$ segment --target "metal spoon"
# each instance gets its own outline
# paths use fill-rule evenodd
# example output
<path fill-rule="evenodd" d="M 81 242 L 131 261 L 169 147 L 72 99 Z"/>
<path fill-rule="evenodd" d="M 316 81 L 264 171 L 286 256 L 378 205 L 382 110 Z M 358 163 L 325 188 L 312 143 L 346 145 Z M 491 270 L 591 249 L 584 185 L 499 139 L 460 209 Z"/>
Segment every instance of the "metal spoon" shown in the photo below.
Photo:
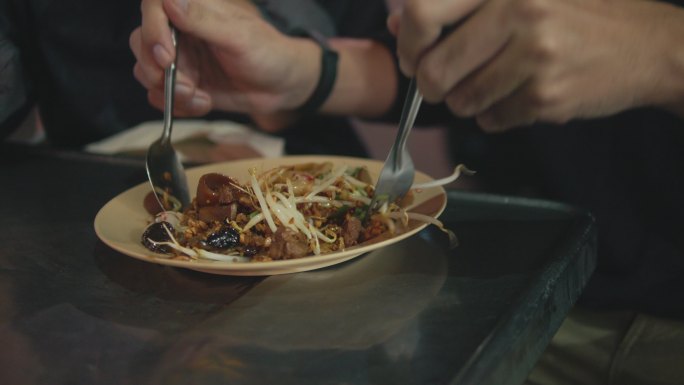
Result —
<path fill-rule="evenodd" d="M 173 118 L 174 95 L 176 72 L 176 61 L 174 61 L 165 71 L 165 97 L 163 131 L 160 139 L 151 144 L 148 150 L 146 164 L 147 175 L 160 206 L 166 210 L 172 210 L 179 211 L 188 206 L 190 202 L 189 191 L 184 168 L 178 156 L 171 143 L 171 137 Z M 176 51 L 176 60 L 178 56 L 177 45 L 177 32 L 171 25 L 172 41 Z"/>

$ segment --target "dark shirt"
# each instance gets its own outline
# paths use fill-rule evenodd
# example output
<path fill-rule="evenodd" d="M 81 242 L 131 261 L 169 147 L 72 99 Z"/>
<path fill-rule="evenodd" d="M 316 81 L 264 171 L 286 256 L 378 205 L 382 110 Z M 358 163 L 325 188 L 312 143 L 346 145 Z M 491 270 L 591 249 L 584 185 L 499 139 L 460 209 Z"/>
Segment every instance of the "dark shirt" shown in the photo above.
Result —
<path fill-rule="evenodd" d="M 25 117 L 34 105 L 38 106 L 49 144 L 61 147 L 79 148 L 88 143 L 99 140 L 145 121 L 161 120 L 161 112 L 150 106 L 147 100 L 146 91 L 131 75 L 135 59 L 128 45 L 129 35 L 141 22 L 140 0 L 94 1 L 76 0 L 0 0 L 0 139 L 10 134 Z M 320 9 L 318 14 L 328 14 L 329 18 L 304 18 L 293 23 L 316 21 L 320 24 L 304 26 L 343 36 L 377 36 L 389 41 L 386 37 L 386 7 L 382 0 L 322 1 L 299 0 Z M 291 153 L 326 153 L 362 156 L 367 152 L 346 119 L 318 116 L 307 118 L 280 135 L 286 138 L 286 152 Z M 206 119 L 229 119 L 245 123 L 249 122 L 245 116 L 231 114 L 211 113 Z M 320 22 L 332 22 L 331 26 L 321 25 Z"/>
<path fill-rule="evenodd" d="M 574 122 L 561 126 L 542 125 L 512 130 L 504 134 L 486 135 L 476 129 L 473 122 L 452 120 L 451 125 L 462 129 L 450 130 L 454 161 L 465 163 L 477 171 L 489 192 L 533 196 L 565 202 L 588 210 L 596 217 L 598 232 L 598 266 L 579 303 L 605 309 L 630 309 L 658 315 L 684 318 L 684 194 L 684 120 L 666 112 L 652 109 L 636 109 L 609 118 Z"/>

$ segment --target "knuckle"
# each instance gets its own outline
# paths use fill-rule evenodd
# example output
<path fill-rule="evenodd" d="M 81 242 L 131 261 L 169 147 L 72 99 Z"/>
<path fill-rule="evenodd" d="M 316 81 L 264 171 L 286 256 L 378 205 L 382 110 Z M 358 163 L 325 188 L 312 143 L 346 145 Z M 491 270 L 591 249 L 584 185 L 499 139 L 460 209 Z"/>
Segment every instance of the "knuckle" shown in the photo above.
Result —
<path fill-rule="evenodd" d="M 443 100 L 449 88 L 445 80 L 444 71 L 442 66 L 434 60 L 430 60 L 429 58 L 425 58 L 421 63 L 417 71 L 416 75 L 419 87 L 422 92 L 425 99 L 430 102 L 439 102 Z"/>
<path fill-rule="evenodd" d="M 132 50 L 134 54 L 136 54 L 138 45 L 139 45 L 141 31 L 140 27 L 137 27 L 137 28 L 133 30 L 129 36 L 129 48 Z"/>
<path fill-rule="evenodd" d="M 557 104 L 560 99 L 560 96 L 556 88 L 548 86 L 544 84 L 536 83 L 531 86 L 528 94 L 528 98 L 530 105 L 534 108 L 538 110 L 547 110 L 553 108 Z"/>
<path fill-rule="evenodd" d="M 462 99 L 458 96 L 452 95 L 451 94 L 445 99 L 445 103 L 449 109 L 454 115 L 465 118 L 465 117 L 469 117 L 474 115 L 468 107 L 464 106 Z"/>
<path fill-rule="evenodd" d="M 463 118 L 469 118 L 475 116 L 475 114 L 471 112 L 468 108 L 464 106 L 462 99 L 456 96 L 449 95 L 445 100 L 445 104 L 448 108 L 451 113 L 458 117 Z"/>
<path fill-rule="evenodd" d="M 421 26 L 426 24 L 430 22 L 429 11 L 429 7 L 428 3 L 423 0 L 407 0 L 404 6 L 404 13 L 403 13 L 406 17 L 408 22 L 416 26 Z"/>
<path fill-rule="evenodd" d="M 458 113 L 458 115 L 463 117 L 475 115 L 482 110 L 483 100 L 485 98 L 485 94 L 479 87 L 467 86 L 457 88 L 457 90 L 452 91 L 447 97 L 447 102 L 450 106 L 452 111 Z"/>
<path fill-rule="evenodd" d="M 212 16 L 216 17 L 216 14 L 221 12 L 223 11 L 216 12 L 210 12 L 208 15 L 204 5 L 200 3 L 193 0 L 187 0 L 185 7 L 185 14 L 187 17 L 187 19 L 181 17 L 179 21 L 180 22 L 192 24 L 203 23 L 207 22 L 208 17 Z M 234 10 L 231 11 L 235 12 Z"/>
<path fill-rule="evenodd" d="M 475 85 L 466 85 L 462 91 L 463 95 L 463 99 L 476 108 L 480 106 L 484 103 L 486 99 L 488 94 L 486 90 L 482 87 Z"/>
<path fill-rule="evenodd" d="M 539 34 L 541 33 L 533 35 L 529 48 L 529 56 L 533 58 L 536 62 L 547 63 L 553 61 L 559 56 L 560 52 L 559 45 L 556 38 L 551 34 Z"/>
<path fill-rule="evenodd" d="M 147 88 L 144 76 L 142 72 L 142 69 L 139 63 L 135 63 L 133 67 L 133 74 L 134 78 L 144 86 Z"/>
<path fill-rule="evenodd" d="M 556 86 L 536 85 L 530 93 L 529 104 L 537 119 L 550 123 L 557 124 L 564 124 L 570 121 L 573 117 L 572 112 L 564 98 L 563 93 L 561 88 Z"/>
<path fill-rule="evenodd" d="M 513 4 L 515 14 L 520 18 L 525 21 L 531 22 L 534 21 L 538 21 L 544 18 L 549 14 L 550 8 L 551 3 L 547 0 L 516 0 Z"/>

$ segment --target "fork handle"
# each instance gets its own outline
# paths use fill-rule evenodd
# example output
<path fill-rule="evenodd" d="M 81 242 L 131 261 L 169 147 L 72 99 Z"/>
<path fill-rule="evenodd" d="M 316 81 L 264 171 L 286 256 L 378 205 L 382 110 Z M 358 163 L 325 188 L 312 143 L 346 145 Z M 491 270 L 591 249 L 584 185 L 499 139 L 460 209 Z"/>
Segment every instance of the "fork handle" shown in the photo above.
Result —
<path fill-rule="evenodd" d="M 402 151 L 405 147 L 408 136 L 417 116 L 422 100 L 422 94 L 418 91 L 415 78 L 412 78 L 410 82 L 407 94 L 399 124 L 399 129 L 392 153 L 396 154 L 394 161 L 394 168 L 397 169 L 401 163 Z"/>

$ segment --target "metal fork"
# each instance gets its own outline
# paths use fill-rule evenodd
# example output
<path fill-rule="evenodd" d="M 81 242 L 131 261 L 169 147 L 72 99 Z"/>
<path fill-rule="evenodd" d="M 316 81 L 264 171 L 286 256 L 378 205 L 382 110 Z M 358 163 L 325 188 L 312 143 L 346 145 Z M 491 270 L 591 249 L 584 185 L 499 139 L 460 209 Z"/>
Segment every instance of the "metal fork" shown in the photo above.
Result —
<path fill-rule="evenodd" d="M 387 202 L 393 202 L 402 197 L 409 191 L 413 183 L 415 172 L 414 165 L 409 152 L 406 146 L 407 139 L 416 117 L 422 101 L 422 95 L 418 92 L 415 79 L 411 79 L 405 102 L 403 107 L 398 130 L 394 143 L 385 162 L 375 187 L 374 195 L 369 207 L 369 214 L 375 211 Z"/>

